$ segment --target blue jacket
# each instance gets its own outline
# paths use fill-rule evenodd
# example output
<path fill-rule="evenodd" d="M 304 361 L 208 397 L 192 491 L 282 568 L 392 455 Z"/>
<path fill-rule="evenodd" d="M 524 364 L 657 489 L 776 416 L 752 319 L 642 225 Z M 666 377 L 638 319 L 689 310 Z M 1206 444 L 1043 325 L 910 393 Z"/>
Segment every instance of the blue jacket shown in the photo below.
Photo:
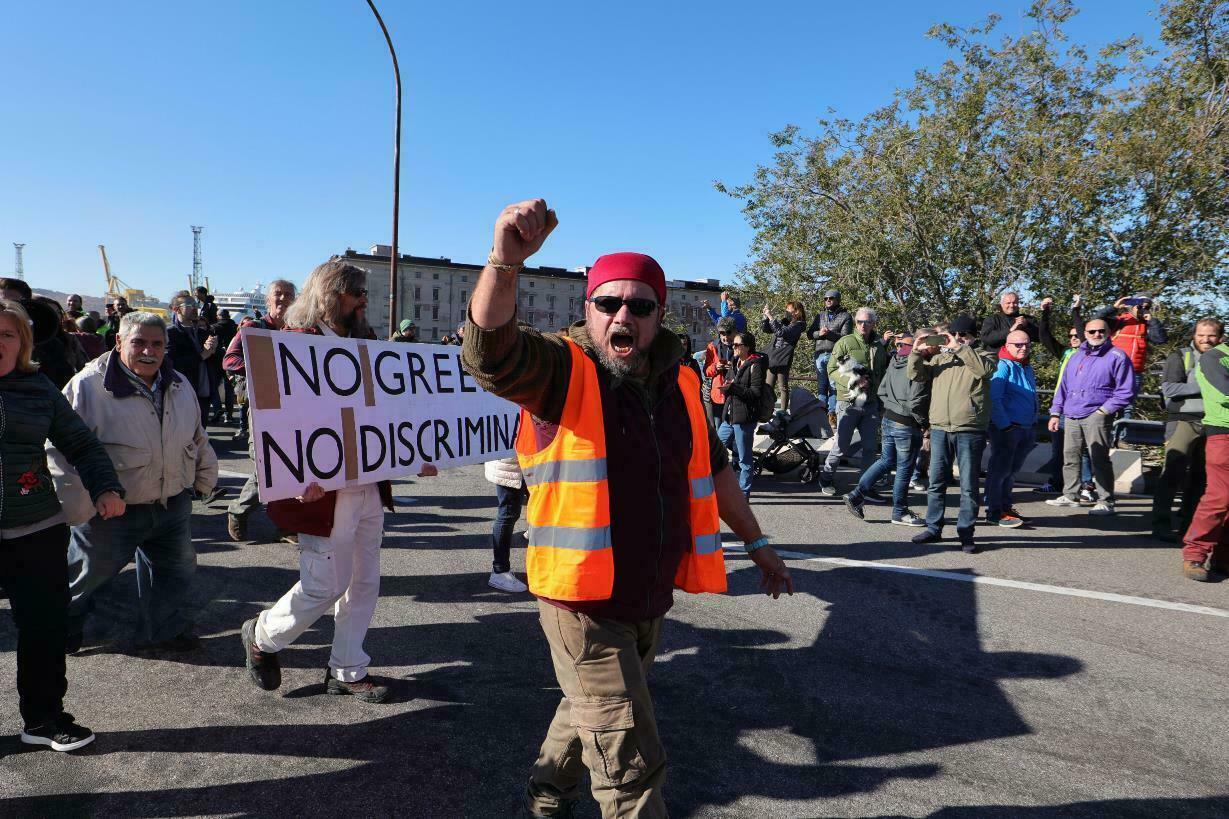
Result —
<path fill-rule="evenodd" d="M 991 422 L 996 428 L 1004 429 L 1014 424 L 1031 428 L 1036 422 L 1038 405 L 1034 371 L 1031 365 L 1023 365 L 1018 362 L 1000 358 L 990 383 L 991 401 Z"/>

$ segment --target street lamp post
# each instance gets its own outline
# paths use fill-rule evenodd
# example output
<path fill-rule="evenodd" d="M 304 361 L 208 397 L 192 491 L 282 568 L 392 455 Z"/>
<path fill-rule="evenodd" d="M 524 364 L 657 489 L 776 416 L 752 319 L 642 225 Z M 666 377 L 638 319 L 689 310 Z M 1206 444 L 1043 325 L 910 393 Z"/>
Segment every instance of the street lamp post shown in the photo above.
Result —
<path fill-rule="evenodd" d="M 391 56 L 395 80 L 395 116 L 393 162 L 393 202 L 391 248 L 389 283 L 389 334 L 396 328 L 398 284 L 397 273 L 398 261 L 399 192 L 401 131 L 402 87 L 397 56 L 388 30 L 373 0 L 366 0 L 382 31 Z"/>

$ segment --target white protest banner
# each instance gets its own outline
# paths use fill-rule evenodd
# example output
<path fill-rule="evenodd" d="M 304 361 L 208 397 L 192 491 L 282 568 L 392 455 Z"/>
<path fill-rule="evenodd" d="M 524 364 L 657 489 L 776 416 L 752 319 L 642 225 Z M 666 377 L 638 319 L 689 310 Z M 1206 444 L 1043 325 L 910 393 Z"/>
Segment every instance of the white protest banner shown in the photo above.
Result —
<path fill-rule="evenodd" d="M 460 363 L 460 347 L 386 342 L 244 328 L 244 348 L 259 494 L 262 502 L 300 496 L 311 481 L 328 490 L 415 475 L 425 462 L 444 468 L 506 457 L 512 453 L 519 422 L 519 407 L 480 389 Z"/>

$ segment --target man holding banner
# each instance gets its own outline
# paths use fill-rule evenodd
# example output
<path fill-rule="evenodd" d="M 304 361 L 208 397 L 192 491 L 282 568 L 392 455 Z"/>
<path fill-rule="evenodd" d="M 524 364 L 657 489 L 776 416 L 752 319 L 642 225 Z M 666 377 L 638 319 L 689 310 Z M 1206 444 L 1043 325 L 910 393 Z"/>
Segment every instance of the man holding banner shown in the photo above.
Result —
<path fill-rule="evenodd" d="M 603 816 L 664 817 L 665 759 L 646 682 L 665 614 L 672 605 L 674 586 L 689 592 L 726 591 L 719 517 L 739 536 L 762 574 L 761 587 L 774 597 L 794 591 L 790 573 L 761 532 L 704 412 L 695 373 L 678 365 L 682 352 L 677 336 L 662 327 L 667 292 L 664 271 L 650 256 L 620 252 L 599 258 L 589 273 L 584 321 L 559 334 L 544 335 L 515 323 L 517 274 L 558 223 L 554 212 L 539 198 L 507 207 L 496 222 L 493 248 L 472 296 L 463 352 L 463 363 L 482 387 L 523 407 L 516 450 L 529 489 L 527 570 L 563 696 L 531 774 L 524 805 L 533 816 L 569 815 L 587 766 Z"/>
<path fill-rule="evenodd" d="M 327 694 L 350 695 L 363 702 L 383 703 L 391 692 L 368 676 L 369 658 L 362 646 L 377 603 L 380 581 L 380 551 L 384 527 L 384 509 L 393 510 L 391 484 L 385 480 L 346 486 L 326 492 L 313 480 L 300 497 L 271 501 L 266 508 L 278 528 L 299 533 L 301 579 L 273 606 L 242 625 L 241 634 L 249 676 L 258 687 L 271 691 L 281 686 L 280 653 L 327 611 L 334 610 L 335 632 L 326 680 Z M 297 299 L 286 314 L 285 329 L 295 332 L 332 337 L 375 338 L 365 319 L 367 295 L 365 270 L 335 259 L 320 265 L 310 275 Z M 256 396 L 278 385 L 260 382 L 249 365 L 249 395 Z M 421 474 L 433 474 L 434 468 L 426 463 Z M 247 340 L 249 363 L 253 340 Z"/>

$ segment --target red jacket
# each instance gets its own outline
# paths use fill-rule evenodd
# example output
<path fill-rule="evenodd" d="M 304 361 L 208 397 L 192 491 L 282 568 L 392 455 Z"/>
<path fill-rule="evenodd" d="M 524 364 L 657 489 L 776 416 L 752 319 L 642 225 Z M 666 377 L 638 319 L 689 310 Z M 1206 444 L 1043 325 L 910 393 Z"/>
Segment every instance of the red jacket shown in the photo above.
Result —
<path fill-rule="evenodd" d="M 290 532 L 326 537 L 330 536 L 334 521 L 337 490 L 326 491 L 323 498 L 315 502 L 305 503 L 293 498 L 273 501 L 266 505 L 266 513 L 278 528 Z M 386 480 L 378 482 L 378 488 L 383 506 L 389 511 L 395 511 L 392 497 L 391 482 Z M 324 335 L 318 328 L 286 328 L 286 332 L 298 332 L 315 335 Z M 240 336 L 238 333 L 232 342 L 232 346 L 238 343 Z M 373 333 L 367 337 L 374 339 Z"/>
<path fill-rule="evenodd" d="M 704 375 L 711 379 L 710 396 L 711 404 L 725 404 L 725 393 L 717 388 L 725 383 L 725 377 L 717 372 L 716 367 L 721 362 L 717 348 L 717 342 L 709 342 L 706 347 L 704 359 Z M 726 361 L 732 365 L 732 361 Z"/>
<path fill-rule="evenodd" d="M 1128 312 L 1118 315 L 1115 319 L 1119 327 L 1111 342 L 1126 354 L 1131 361 L 1135 373 L 1142 373 L 1144 369 L 1148 342 L 1146 337 L 1147 323 Z"/>

